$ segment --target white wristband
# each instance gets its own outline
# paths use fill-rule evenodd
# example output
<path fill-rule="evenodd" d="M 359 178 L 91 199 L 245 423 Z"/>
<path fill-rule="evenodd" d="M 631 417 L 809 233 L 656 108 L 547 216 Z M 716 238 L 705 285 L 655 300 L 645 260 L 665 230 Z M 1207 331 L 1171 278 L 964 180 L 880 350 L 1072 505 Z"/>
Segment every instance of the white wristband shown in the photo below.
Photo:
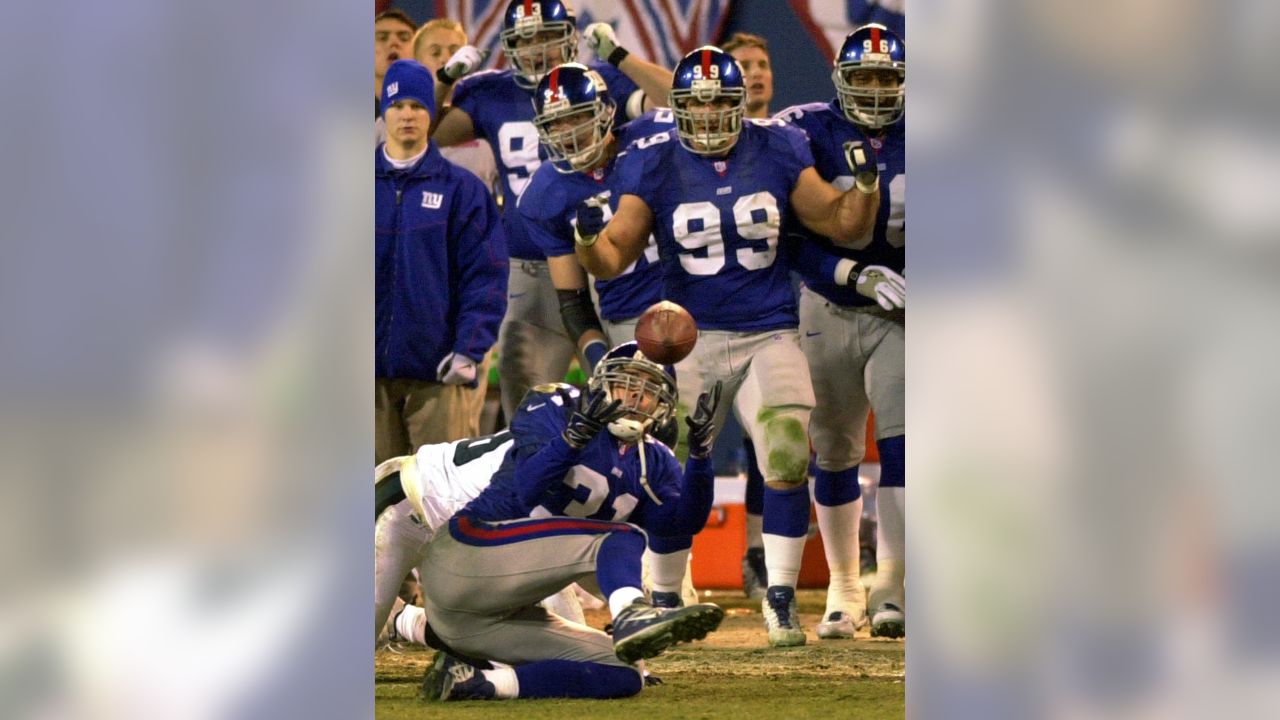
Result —
<path fill-rule="evenodd" d="M 858 265 L 856 261 L 846 258 L 837 261 L 834 273 L 834 279 L 836 284 L 842 286 L 848 286 L 851 273 L 855 270 Z"/>
<path fill-rule="evenodd" d="M 869 187 L 860 182 L 855 182 L 855 187 L 861 192 L 869 195 L 879 193 L 879 176 L 877 175 L 873 183 Z"/>

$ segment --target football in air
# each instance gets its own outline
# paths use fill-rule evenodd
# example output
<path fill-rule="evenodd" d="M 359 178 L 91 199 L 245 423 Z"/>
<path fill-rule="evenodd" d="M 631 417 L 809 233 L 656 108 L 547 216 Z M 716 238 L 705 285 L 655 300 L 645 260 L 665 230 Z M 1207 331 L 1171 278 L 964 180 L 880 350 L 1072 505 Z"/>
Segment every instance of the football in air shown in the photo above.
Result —
<path fill-rule="evenodd" d="M 635 332 L 635 339 L 642 353 L 651 360 L 660 364 L 675 364 L 689 355 L 697 342 L 698 332 L 696 324 L 691 314 L 681 306 L 669 301 L 662 301 L 649 307 L 639 318 Z"/>

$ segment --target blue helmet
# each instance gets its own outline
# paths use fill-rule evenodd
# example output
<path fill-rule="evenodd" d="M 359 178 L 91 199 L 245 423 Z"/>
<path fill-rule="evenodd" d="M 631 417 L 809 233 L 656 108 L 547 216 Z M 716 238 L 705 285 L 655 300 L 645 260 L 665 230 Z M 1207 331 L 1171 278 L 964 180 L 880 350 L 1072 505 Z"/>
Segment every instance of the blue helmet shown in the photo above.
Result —
<path fill-rule="evenodd" d="M 836 59 L 832 77 L 843 113 L 851 122 L 870 128 L 880 128 L 898 121 L 903 116 L 905 95 L 905 48 L 900 38 L 892 31 L 880 24 L 868 24 L 856 29 L 847 36 Z"/>
<path fill-rule="evenodd" d="M 691 152 L 701 155 L 717 155 L 725 153 L 735 145 L 740 134 L 746 106 L 746 94 L 741 67 L 732 56 L 713 46 L 703 46 L 687 54 L 675 67 L 669 101 L 675 118 L 680 143 Z M 690 107 L 696 102 L 697 108 Z"/>
<path fill-rule="evenodd" d="M 673 367 L 660 365 L 644 356 L 635 341 L 628 341 L 608 351 L 596 366 L 589 383 L 589 392 L 608 392 L 612 398 L 621 400 L 630 412 L 626 417 L 609 424 L 609 430 L 615 436 L 626 441 L 635 441 L 645 432 L 664 422 L 676 412 L 677 392 Z"/>
<path fill-rule="evenodd" d="M 511 0 L 504 14 L 500 40 L 505 54 L 515 70 L 515 80 L 523 87 L 531 89 L 555 66 L 576 60 L 578 45 L 578 36 L 575 16 L 569 4 L 563 0 Z"/>
<path fill-rule="evenodd" d="M 534 125 L 555 169 L 564 173 L 586 170 L 600 160 L 607 147 L 616 107 L 608 92 L 607 84 L 598 72 L 578 63 L 569 63 L 553 68 L 538 84 L 533 100 L 535 111 Z"/>

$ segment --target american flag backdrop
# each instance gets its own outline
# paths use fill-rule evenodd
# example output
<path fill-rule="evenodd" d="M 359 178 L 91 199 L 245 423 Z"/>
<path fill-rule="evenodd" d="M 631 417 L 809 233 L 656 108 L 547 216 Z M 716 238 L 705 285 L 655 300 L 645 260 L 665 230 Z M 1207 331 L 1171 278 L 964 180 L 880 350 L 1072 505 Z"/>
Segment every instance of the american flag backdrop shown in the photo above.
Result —
<path fill-rule="evenodd" d="M 848 33 L 858 26 L 873 22 L 883 24 L 906 40 L 904 24 L 905 0 L 790 0 L 790 4 L 801 23 L 813 38 L 816 45 L 830 63 L 833 59 Z"/>
<path fill-rule="evenodd" d="M 731 0 L 633 0 L 622 2 L 615 0 L 567 0 L 577 16 L 580 32 L 593 22 L 606 22 L 612 25 L 622 45 L 643 58 L 671 68 L 690 50 L 716 40 L 729 14 Z M 507 67 L 499 41 L 503 13 L 509 0 L 435 0 L 435 17 L 449 17 L 463 22 L 471 43 L 490 54 L 485 68 Z M 593 58 L 584 41 L 580 47 L 579 60 L 587 60 Z"/>

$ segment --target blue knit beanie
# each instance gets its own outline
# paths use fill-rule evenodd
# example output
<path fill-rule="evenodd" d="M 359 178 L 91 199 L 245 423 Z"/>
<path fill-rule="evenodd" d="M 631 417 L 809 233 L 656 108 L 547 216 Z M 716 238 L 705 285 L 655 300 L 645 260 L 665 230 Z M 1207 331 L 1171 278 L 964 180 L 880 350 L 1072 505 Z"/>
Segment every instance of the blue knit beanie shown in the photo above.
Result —
<path fill-rule="evenodd" d="M 381 104 L 384 117 L 388 108 L 397 101 L 405 99 L 412 99 L 421 103 L 434 118 L 435 114 L 434 79 L 430 71 L 415 60 L 401 59 L 391 64 L 384 77 Z"/>

